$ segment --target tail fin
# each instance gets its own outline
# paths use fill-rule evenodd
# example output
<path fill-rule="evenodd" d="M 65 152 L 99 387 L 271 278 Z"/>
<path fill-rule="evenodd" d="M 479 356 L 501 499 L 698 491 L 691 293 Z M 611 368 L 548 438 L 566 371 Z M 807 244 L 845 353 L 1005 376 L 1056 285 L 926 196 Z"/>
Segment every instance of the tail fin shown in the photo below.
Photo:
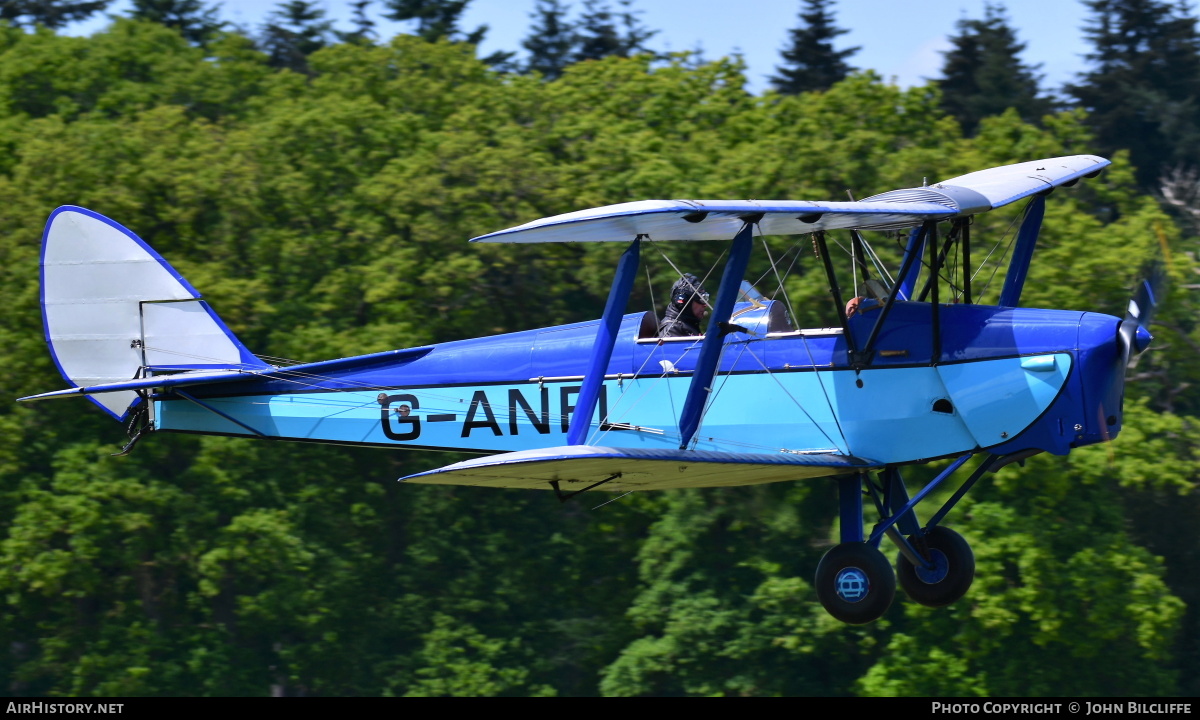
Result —
<path fill-rule="evenodd" d="M 41 269 L 41 301 L 46 338 L 54 360 L 64 378 L 75 387 L 109 384 L 164 371 L 260 370 L 270 368 L 244 347 L 190 284 L 157 253 L 131 231 L 112 220 L 82 207 L 62 206 L 52 213 L 44 230 Z M 134 390 L 123 390 L 87 396 L 112 416 L 124 419 L 141 398 Z"/>

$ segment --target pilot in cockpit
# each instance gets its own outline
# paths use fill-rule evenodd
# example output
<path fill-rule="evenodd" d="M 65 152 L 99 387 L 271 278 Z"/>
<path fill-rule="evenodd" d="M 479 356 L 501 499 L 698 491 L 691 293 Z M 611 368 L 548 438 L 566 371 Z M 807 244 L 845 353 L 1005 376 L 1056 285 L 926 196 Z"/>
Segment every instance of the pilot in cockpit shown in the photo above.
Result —
<path fill-rule="evenodd" d="M 689 273 L 684 275 L 672 286 L 670 302 L 659 325 L 658 334 L 659 338 L 698 336 L 703 334 L 699 324 L 708 312 L 709 293 L 705 291 L 697 277 Z"/>

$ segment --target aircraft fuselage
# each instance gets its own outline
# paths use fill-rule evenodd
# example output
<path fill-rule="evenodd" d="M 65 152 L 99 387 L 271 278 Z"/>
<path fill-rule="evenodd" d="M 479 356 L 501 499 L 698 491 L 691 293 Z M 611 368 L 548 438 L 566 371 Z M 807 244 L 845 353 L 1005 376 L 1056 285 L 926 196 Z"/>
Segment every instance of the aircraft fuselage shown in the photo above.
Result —
<path fill-rule="evenodd" d="M 890 463 L 913 462 L 985 448 L 997 453 L 1036 449 L 1064 455 L 1073 447 L 1111 439 L 1119 432 L 1121 382 L 1116 344 L 1117 318 L 1094 313 L 965 305 L 942 305 L 936 362 L 928 303 L 898 303 L 885 323 L 869 367 L 850 369 L 842 329 L 790 330 L 777 303 L 763 307 L 741 306 L 733 321 L 750 332 L 729 333 L 694 448 L 730 452 L 835 452 Z M 343 444 L 496 453 L 564 445 L 595 333 L 595 321 L 435 345 L 392 361 L 372 357 L 343 360 L 320 375 L 196 387 L 193 402 L 163 394 L 154 403 L 155 430 L 262 436 Z M 624 318 L 588 435 L 588 444 L 622 447 L 679 447 L 678 418 L 702 338 L 639 338 L 652 325 L 642 312 Z M 850 329 L 857 338 L 868 335 L 877 312 L 851 318 Z"/>

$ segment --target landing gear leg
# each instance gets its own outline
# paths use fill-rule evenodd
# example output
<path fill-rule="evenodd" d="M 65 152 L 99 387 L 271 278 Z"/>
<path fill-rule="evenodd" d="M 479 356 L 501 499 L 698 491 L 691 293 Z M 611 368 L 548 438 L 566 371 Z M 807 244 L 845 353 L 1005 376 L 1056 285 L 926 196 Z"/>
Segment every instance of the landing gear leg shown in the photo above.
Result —
<path fill-rule="evenodd" d="M 839 479 L 839 498 L 841 509 L 841 543 L 827 552 L 818 565 L 815 578 L 817 596 L 823 606 L 834 617 L 849 624 L 864 624 L 872 622 L 884 614 L 895 596 L 896 576 L 883 554 L 875 547 L 863 541 L 862 506 L 862 474 Z"/>
<path fill-rule="evenodd" d="M 872 535 L 872 540 L 885 533 L 895 542 L 900 551 L 896 561 L 896 573 L 900 585 L 913 601 L 931 607 L 945 607 L 963 597 L 973 582 L 975 563 L 973 554 L 967 542 L 956 532 L 938 524 L 983 474 L 996 465 L 995 456 L 986 456 L 968 479 L 941 509 L 935 513 L 925 527 L 921 527 L 914 511 L 915 504 L 938 484 L 948 477 L 968 459 L 964 455 L 910 501 L 898 469 L 889 467 L 879 474 L 884 484 L 881 499 L 878 492 L 873 492 L 880 514 L 884 519 Z"/>

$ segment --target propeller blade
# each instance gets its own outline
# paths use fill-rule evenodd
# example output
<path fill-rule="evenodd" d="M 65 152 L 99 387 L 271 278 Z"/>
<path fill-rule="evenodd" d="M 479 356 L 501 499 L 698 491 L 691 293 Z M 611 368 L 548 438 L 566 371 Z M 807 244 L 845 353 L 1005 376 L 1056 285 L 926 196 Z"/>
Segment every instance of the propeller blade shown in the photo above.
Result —
<path fill-rule="evenodd" d="M 1135 290 L 1134 294 L 1129 303 L 1126 314 L 1119 327 L 1118 332 L 1123 367 L 1127 367 L 1131 357 L 1144 351 L 1154 338 L 1147 328 L 1159 303 L 1165 278 L 1161 266 L 1154 264 L 1148 268 Z"/>

